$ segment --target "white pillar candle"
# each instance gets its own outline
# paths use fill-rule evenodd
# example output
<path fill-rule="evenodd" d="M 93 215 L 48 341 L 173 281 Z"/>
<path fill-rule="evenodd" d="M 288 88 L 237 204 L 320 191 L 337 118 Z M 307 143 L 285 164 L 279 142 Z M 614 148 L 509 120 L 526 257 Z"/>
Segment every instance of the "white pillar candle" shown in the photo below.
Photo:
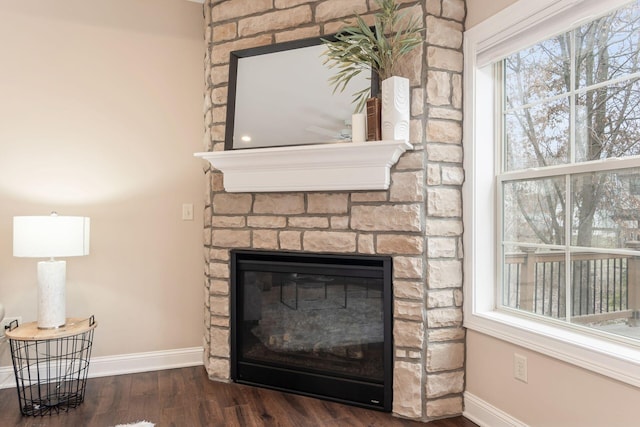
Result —
<path fill-rule="evenodd" d="M 363 113 L 352 114 L 352 142 L 364 142 L 366 139 L 366 115 Z"/>

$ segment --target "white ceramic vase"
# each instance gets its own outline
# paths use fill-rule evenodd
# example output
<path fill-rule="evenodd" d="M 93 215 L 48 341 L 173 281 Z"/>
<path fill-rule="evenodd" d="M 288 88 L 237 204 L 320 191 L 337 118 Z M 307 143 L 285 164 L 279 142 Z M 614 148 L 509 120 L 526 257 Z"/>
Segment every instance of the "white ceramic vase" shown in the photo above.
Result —
<path fill-rule="evenodd" d="M 410 98 L 409 83 L 409 79 L 403 77 L 393 76 L 382 81 L 381 86 L 381 98 L 382 102 L 381 109 L 381 131 L 383 140 L 398 140 L 409 141 Z"/>

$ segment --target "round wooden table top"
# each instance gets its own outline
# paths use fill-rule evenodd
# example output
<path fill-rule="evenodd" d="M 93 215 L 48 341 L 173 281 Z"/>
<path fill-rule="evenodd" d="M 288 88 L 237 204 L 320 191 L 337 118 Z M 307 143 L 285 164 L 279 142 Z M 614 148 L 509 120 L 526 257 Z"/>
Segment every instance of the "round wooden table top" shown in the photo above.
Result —
<path fill-rule="evenodd" d="M 5 330 L 6 337 L 12 340 L 28 341 L 39 340 L 46 340 L 62 338 L 75 335 L 89 331 L 97 326 L 97 322 L 90 323 L 90 318 L 67 318 L 64 326 L 52 329 L 39 329 L 36 322 L 31 322 L 23 324 L 12 330 Z"/>

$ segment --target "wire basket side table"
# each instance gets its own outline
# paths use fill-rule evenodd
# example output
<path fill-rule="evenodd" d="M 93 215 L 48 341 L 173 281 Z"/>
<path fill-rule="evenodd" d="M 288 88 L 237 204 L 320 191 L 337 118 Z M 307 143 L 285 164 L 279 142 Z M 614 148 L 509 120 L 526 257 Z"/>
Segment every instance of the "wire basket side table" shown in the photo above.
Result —
<path fill-rule="evenodd" d="M 89 319 L 68 318 L 64 327 L 48 330 L 38 329 L 36 321 L 19 326 L 13 322 L 5 333 L 9 340 L 16 381 L 16 385 L 21 413 L 30 416 L 40 416 L 56 414 L 76 407 L 83 403 L 94 331 L 97 324 L 93 315 Z"/>

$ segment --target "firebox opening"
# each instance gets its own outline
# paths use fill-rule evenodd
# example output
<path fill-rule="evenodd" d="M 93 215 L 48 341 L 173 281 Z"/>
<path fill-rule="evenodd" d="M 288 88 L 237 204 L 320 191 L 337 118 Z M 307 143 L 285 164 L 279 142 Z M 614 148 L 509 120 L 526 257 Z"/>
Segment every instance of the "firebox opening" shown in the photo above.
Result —
<path fill-rule="evenodd" d="M 238 250 L 232 250 L 231 255 L 231 298 L 232 302 L 231 375 L 235 382 L 266 387 L 391 412 L 392 392 L 392 293 L 391 289 L 392 263 L 391 257 Z"/>

